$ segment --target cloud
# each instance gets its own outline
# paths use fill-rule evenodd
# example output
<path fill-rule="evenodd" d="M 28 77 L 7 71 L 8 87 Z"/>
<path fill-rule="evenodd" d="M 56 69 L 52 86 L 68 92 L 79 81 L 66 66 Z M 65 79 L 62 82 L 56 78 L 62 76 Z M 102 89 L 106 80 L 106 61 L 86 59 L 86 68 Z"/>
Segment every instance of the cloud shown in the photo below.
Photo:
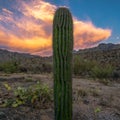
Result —
<path fill-rule="evenodd" d="M 6 12 L 8 16 L 9 13 L 9 15 L 14 13 L 9 10 L 5 8 L 3 8 L 2 10 L 5 14 Z"/>
<path fill-rule="evenodd" d="M 15 16 L 13 15 L 15 14 L 11 14 L 12 12 L 6 9 L 3 9 L 2 14 L 1 16 L 0 14 L 0 20 L 4 23 L 2 24 L 4 25 L 0 24 L 0 45 L 3 46 L 7 46 L 9 49 L 22 52 L 29 52 L 33 54 L 36 53 L 41 53 L 40 55 L 43 55 L 42 52 L 46 51 L 46 49 L 49 49 L 52 43 L 51 38 L 52 38 L 51 33 L 52 28 L 51 25 L 52 20 L 50 16 L 49 19 L 46 17 L 43 19 L 44 13 L 48 13 L 44 16 L 48 16 L 49 15 L 53 16 L 53 14 L 52 12 L 47 10 L 47 6 L 51 8 L 51 11 L 53 7 L 55 11 L 55 6 L 51 5 L 50 7 L 50 4 L 45 2 L 39 1 L 39 10 L 38 8 L 36 9 L 36 5 L 38 5 L 38 3 L 35 4 L 35 6 L 32 6 L 33 3 L 28 4 L 20 0 L 18 4 L 21 5 L 19 9 L 22 15 L 21 17 Z M 41 13 L 40 16 L 35 15 L 38 13 L 36 11 L 40 12 Z M 9 24 L 11 28 L 9 30 Z M 32 13 L 30 12 L 33 11 Z M 4 29 L 1 29 L 2 28 Z"/>
<path fill-rule="evenodd" d="M 99 42 L 109 38 L 111 35 L 111 30 L 109 29 L 105 29 L 99 28 L 93 25 L 94 24 L 90 21 L 86 22 L 80 21 L 74 18 L 74 34 L 75 38 L 74 45 L 76 49 L 82 48 L 80 49 L 91 47 L 99 43 Z"/>
<path fill-rule="evenodd" d="M 24 15 L 30 17 L 28 16 L 33 16 L 34 18 L 39 19 L 47 23 L 50 23 L 51 22 L 53 18 L 53 14 L 56 8 L 56 6 L 51 4 L 50 3 L 39 0 L 34 0 L 36 1 L 31 1 L 31 3 L 29 5 L 24 2 L 20 2 L 22 3 L 22 9 L 21 9 Z"/>
<path fill-rule="evenodd" d="M 48 2 L 46 2 L 43 0 L 29 0 L 29 3 L 24 0 L 18 0 L 17 3 L 14 7 L 19 14 L 17 16 L 14 11 L 11 11 L 5 8 L 3 8 L 1 13 L 0 16 L 0 46 L 5 46 L 11 50 L 16 51 L 23 52 L 27 52 L 33 54 L 41 55 L 43 56 L 47 55 L 51 55 L 52 51 L 52 22 L 54 13 L 57 7 L 58 6 L 53 5 Z M 107 29 L 98 28 L 91 22 L 90 21 L 86 22 L 78 20 L 74 17 L 73 16 L 74 24 L 74 48 L 77 49 L 82 48 L 91 47 L 97 44 L 101 41 L 110 37 L 111 33 L 111 30 Z"/>

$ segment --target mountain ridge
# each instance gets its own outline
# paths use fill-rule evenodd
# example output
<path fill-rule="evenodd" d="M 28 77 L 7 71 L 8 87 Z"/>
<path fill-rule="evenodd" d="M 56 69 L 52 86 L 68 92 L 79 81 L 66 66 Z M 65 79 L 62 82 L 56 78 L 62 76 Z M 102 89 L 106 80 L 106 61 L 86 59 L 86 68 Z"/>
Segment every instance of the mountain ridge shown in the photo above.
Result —
<path fill-rule="evenodd" d="M 0 65 L 5 64 L 3 63 L 12 64 L 17 64 L 17 67 L 19 67 L 20 71 L 34 71 L 35 73 L 39 71 L 42 72 L 49 71 L 47 72 L 52 71 L 52 56 L 48 57 L 44 57 L 28 54 L 30 53 L 23 53 L 13 52 L 6 50 L 0 49 Z M 114 44 L 110 43 L 106 44 L 102 43 L 103 44 L 99 44 L 97 47 L 89 48 L 83 50 L 73 51 L 73 58 L 76 56 L 78 56 L 84 59 L 85 60 L 91 61 L 95 61 L 101 65 L 105 65 L 108 64 L 112 66 L 117 70 L 120 70 L 120 44 Z M 75 62 L 74 59 L 73 60 L 73 62 Z M 9 63 L 10 62 L 12 63 Z"/>
<path fill-rule="evenodd" d="M 74 54 L 77 55 L 84 59 L 85 60 L 93 61 L 97 61 L 99 64 L 104 65 L 108 64 L 114 67 L 116 68 L 114 69 L 120 70 L 120 44 L 110 44 L 112 43 L 105 44 L 101 43 L 103 44 L 99 44 L 97 47 L 81 50 L 78 51 Z"/>
<path fill-rule="evenodd" d="M 77 54 L 89 51 L 91 52 L 98 51 L 108 51 L 118 49 L 120 49 L 120 44 L 106 43 L 100 43 L 98 46 L 90 48 L 80 49 L 78 51 L 74 50 L 73 51 L 74 54 L 78 53 Z M 36 57 L 40 58 L 38 57 L 43 58 L 50 58 L 46 56 L 44 57 L 37 55 L 33 55 L 29 53 L 24 53 L 12 51 L 10 51 L 6 49 L 0 49 L 0 58 L 1 58 L 3 54 L 20 55 L 24 57 L 29 57 L 34 58 L 32 57 Z"/>
<path fill-rule="evenodd" d="M 107 51 L 111 50 L 120 49 L 120 44 L 106 43 L 100 43 L 98 46 L 90 48 L 83 49 L 79 49 L 79 50 L 75 52 L 77 53 L 89 51 L 93 52 L 96 51 Z"/>

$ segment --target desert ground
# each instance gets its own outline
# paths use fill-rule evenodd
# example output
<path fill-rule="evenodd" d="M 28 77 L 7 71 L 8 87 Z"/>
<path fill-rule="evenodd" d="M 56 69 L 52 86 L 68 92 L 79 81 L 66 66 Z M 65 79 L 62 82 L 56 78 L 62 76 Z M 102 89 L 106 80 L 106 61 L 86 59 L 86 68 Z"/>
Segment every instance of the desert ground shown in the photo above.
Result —
<path fill-rule="evenodd" d="M 99 82 L 101 81 L 91 79 L 76 77 L 73 76 L 73 120 L 120 120 L 120 82 L 116 81 L 109 81 Z M 49 86 L 50 89 L 53 89 L 53 78 L 52 74 L 26 74 L 18 73 L 10 74 L 0 73 L 0 120 L 54 120 L 54 104 L 53 100 L 49 105 L 42 105 L 39 107 L 32 107 L 32 105 L 21 105 L 17 107 L 3 107 L 3 102 L 4 104 L 5 99 L 11 98 L 13 90 L 17 88 L 18 86 L 23 87 L 27 87 L 31 86 L 35 84 L 39 81 L 41 84 L 45 84 Z M 10 85 L 9 86 L 13 89 L 8 91 L 5 87 L 5 85 L 4 84 Z"/>

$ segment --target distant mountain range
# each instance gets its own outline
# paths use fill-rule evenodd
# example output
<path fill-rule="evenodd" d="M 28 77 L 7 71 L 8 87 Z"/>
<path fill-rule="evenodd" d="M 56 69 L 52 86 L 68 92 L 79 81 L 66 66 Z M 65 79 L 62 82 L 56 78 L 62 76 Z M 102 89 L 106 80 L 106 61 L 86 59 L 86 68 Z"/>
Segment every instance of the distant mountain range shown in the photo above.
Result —
<path fill-rule="evenodd" d="M 28 53 L 22 53 L 16 52 L 12 52 L 8 50 L 2 49 L 0 49 L 0 62 L 4 61 L 15 60 L 20 60 L 24 59 L 22 60 L 27 59 L 39 59 L 44 61 L 44 60 L 49 58 L 47 57 L 43 57 L 35 55 L 32 55 Z"/>
<path fill-rule="evenodd" d="M 117 69 L 119 69 L 120 71 L 120 44 L 115 44 L 109 43 L 107 44 L 104 43 L 100 44 L 96 47 L 86 49 L 77 51 L 74 51 L 74 54 L 77 55 L 81 56 L 83 59 L 90 60 L 94 60 L 101 64 L 109 64 L 116 68 Z"/>
<path fill-rule="evenodd" d="M 12 72 L 10 73 L 16 72 L 20 72 L 35 73 L 50 72 L 52 68 L 51 65 L 52 67 L 51 63 L 52 64 L 49 59 L 48 57 L 43 57 L 27 54 L 29 53 L 23 53 L 13 52 L 6 50 L 0 50 L 0 73 L 1 71 L 8 72 Z"/>
<path fill-rule="evenodd" d="M 120 49 L 120 44 L 106 43 L 108 44 L 104 43 L 99 44 L 97 47 L 96 47 L 84 49 L 80 49 L 79 51 L 74 51 L 74 53 L 79 53 L 88 52 L 89 50 L 89 52 L 102 51 L 109 51 L 117 49 L 117 50 Z"/>
<path fill-rule="evenodd" d="M 99 44 L 97 47 L 96 47 L 84 49 L 79 49 L 78 51 L 74 50 L 73 52 L 74 54 L 78 54 L 87 52 L 91 52 L 104 51 L 118 50 L 119 52 L 120 48 L 120 44 L 106 43 L 108 44 L 104 43 Z M 13 56 L 17 58 L 18 57 L 33 58 L 44 58 L 36 55 L 32 55 L 28 53 L 22 53 L 16 52 L 12 52 L 8 50 L 2 49 L 0 49 L 0 60 L 7 58 L 6 59 L 13 57 Z M 48 58 L 47 56 L 46 58 Z"/>
<path fill-rule="evenodd" d="M 75 50 L 73 51 L 74 55 L 78 55 L 82 57 L 84 59 L 94 60 L 100 63 L 101 64 L 106 64 L 108 63 L 118 68 L 119 70 L 120 68 L 120 44 L 115 44 L 109 43 L 107 44 L 104 43 L 100 44 L 96 47 L 86 49 L 82 50 L 75 51 Z M 4 50 L 0 49 L 0 63 L 7 61 L 14 60 L 18 61 L 23 64 L 24 62 L 24 65 L 28 64 L 28 65 L 33 64 L 40 63 L 38 64 L 47 63 L 51 63 L 52 65 L 52 57 L 44 57 L 36 56 L 24 53 L 11 52 L 7 50 Z"/>

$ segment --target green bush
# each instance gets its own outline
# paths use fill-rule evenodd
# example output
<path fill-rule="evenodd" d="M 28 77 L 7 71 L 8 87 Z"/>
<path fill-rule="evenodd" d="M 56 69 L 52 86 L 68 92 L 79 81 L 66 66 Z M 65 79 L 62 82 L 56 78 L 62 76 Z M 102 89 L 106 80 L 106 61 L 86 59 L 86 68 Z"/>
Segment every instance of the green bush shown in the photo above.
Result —
<path fill-rule="evenodd" d="M 13 61 L 8 61 L 10 62 L 7 62 L 0 64 L 0 71 L 2 71 L 6 73 L 13 73 L 18 71 L 17 66 L 18 68 L 18 66 L 17 62 Z"/>
<path fill-rule="evenodd" d="M 112 66 L 110 65 L 105 65 L 104 67 L 99 65 L 98 66 L 94 66 L 91 71 L 91 76 L 96 79 L 96 78 L 100 79 L 104 79 L 105 78 L 106 79 L 111 77 L 113 70 Z"/>
<path fill-rule="evenodd" d="M 6 61 L 2 63 L 0 63 L 0 70 L 1 72 L 10 73 L 14 73 L 18 72 L 22 73 L 20 72 L 25 73 L 48 73 L 52 72 L 52 63 L 50 62 L 45 62 L 37 63 L 35 60 L 35 63 L 31 63 L 31 62 L 30 60 L 28 64 L 28 61 L 22 62 L 16 61 L 12 60 L 14 61 Z"/>
<path fill-rule="evenodd" d="M 31 106 L 35 108 L 37 107 L 38 108 L 42 107 L 43 108 L 47 107 L 47 106 L 51 105 L 51 103 L 53 100 L 52 95 L 52 91 L 47 85 L 43 85 L 39 82 L 37 82 L 37 84 L 27 87 L 18 87 L 14 90 L 14 94 L 12 98 L 7 98 L 9 99 L 4 100 L 4 106 L 15 107 L 19 107 L 17 106 L 24 105 Z M 8 90 L 7 88 L 9 87 L 5 88 Z"/>
<path fill-rule="evenodd" d="M 89 75 L 91 70 L 96 64 L 96 62 L 87 60 L 84 59 L 79 56 L 75 56 L 74 59 L 74 69 L 73 67 L 74 71 L 74 74 L 77 75 Z"/>
<path fill-rule="evenodd" d="M 104 65 L 100 64 L 95 61 L 92 61 L 84 59 L 77 55 L 78 56 L 74 56 L 74 69 L 73 67 L 74 71 L 75 76 L 76 75 L 85 76 L 83 77 L 87 76 L 91 77 L 95 79 L 97 78 L 100 79 L 104 79 L 104 78 L 106 79 L 112 77 L 114 75 L 114 77 L 118 77 L 118 73 L 115 74 L 115 72 L 113 75 L 113 70 L 114 70 L 112 66 L 109 64 Z"/>

